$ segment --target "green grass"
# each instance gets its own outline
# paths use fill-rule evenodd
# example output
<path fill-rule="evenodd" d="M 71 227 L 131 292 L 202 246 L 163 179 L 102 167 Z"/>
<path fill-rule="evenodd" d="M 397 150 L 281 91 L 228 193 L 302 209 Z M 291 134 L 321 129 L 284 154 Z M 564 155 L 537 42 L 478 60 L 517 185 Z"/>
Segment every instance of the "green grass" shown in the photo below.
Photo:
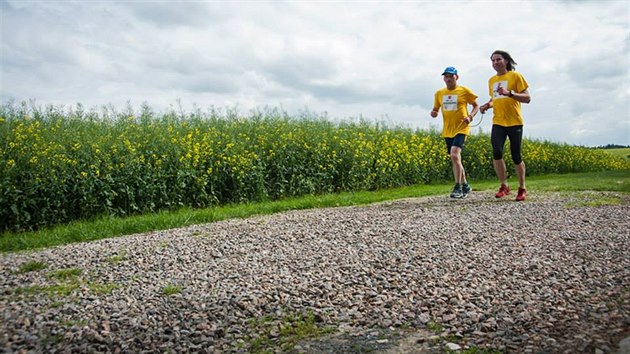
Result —
<path fill-rule="evenodd" d="M 47 274 L 47 278 L 61 281 L 74 281 L 84 272 L 80 269 L 76 268 L 66 268 L 52 271 Z"/>
<path fill-rule="evenodd" d="M 123 255 L 113 255 L 115 256 L 108 257 L 106 260 L 109 264 L 114 265 L 116 265 L 123 261 L 125 258 L 125 256 Z"/>
<path fill-rule="evenodd" d="M 55 296 L 67 296 L 86 282 L 79 277 L 83 274 L 83 270 L 76 268 L 64 268 L 55 270 L 48 271 L 45 275 L 47 279 L 58 283 L 44 286 L 38 285 L 23 287 L 18 287 L 13 290 L 15 294 L 23 294 L 30 295 L 47 294 L 52 297 Z M 115 289 L 121 287 L 117 284 L 113 283 L 88 282 L 87 285 L 90 290 L 97 295 L 108 295 Z M 18 272 L 23 273 L 45 269 L 49 266 L 43 262 L 35 261 L 29 261 L 20 265 Z M 166 287 L 164 293 L 171 292 L 176 293 L 182 290 L 174 287 Z"/>
<path fill-rule="evenodd" d="M 438 334 L 442 332 L 444 328 L 443 327 L 442 325 L 436 322 L 432 321 L 431 321 L 427 323 L 426 328 L 432 332 Z"/>
<path fill-rule="evenodd" d="M 45 286 L 33 285 L 34 286 L 16 288 L 14 292 L 18 295 L 22 294 L 31 295 L 37 295 L 43 293 L 47 294 L 52 298 L 59 296 L 64 297 L 69 295 L 75 290 L 79 288 L 79 282 L 70 282 L 68 283 L 64 283 Z"/>
<path fill-rule="evenodd" d="M 162 294 L 166 296 L 169 296 L 181 293 L 182 289 L 184 289 L 180 286 L 174 285 L 166 285 L 162 290 Z"/>
<path fill-rule="evenodd" d="M 630 148 L 616 148 L 612 149 L 603 149 L 601 150 L 616 156 L 625 158 L 625 159 L 630 161 Z"/>
<path fill-rule="evenodd" d="M 20 273 L 24 273 L 41 270 L 47 268 L 48 265 L 46 263 L 38 261 L 28 261 L 28 262 L 21 264 L 18 271 Z"/>
<path fill-rule="evenodd" d="M 317 196 L 312 195 L 269 202 L 237 204 L 198 210 L 187 208 L 174 211 L 122 218 L 107 217 L 91 221 L 74 222 L 69 224 L 33 232 L 13 233 L 6 232 L 0 236 L 0 252 L 11 252 L 38 249 L 77 242 L 83 242 L 157 230 L 162 230 L 235 218 L 243 218 L 255 215 L 271 214 L 291 210 L 360 205 L 405 198 L 447 194 L 451 187 L 451 183 L 436 185 L 419 185 L 383 190 L 321 195 Z M 614 191 L 630 193 L 630 171 L 605 171 L 599 172 L 560 174 L 528 177 L 527 185 L 530 192 L 545 191 Z M 497 181 L 493 179 L 480 181 L 471 180 L 474 191 L 492 190 L 497 188 Z M 513 176 L 509 182 L 514 186 L 517 182 Z M 109 261 L 116 263 L 122 259 L 115 258 Z"/>
<path fill-rule="evenodd" d="M 94 293 L 98 295 L 107 295 L 112 293 L 112 291 L 120 287 L 120 285 L 113 283 L 90 283 L 89 285 L 88 283 L 88 288 Z"/>
<path fill-rule="evenodd" d="M 293 313 L 287 314 L 281 318 L 277 318 L 273 316 L 264 316 L 260 318 L 253 318 L 249 320 L 249 325 L 257 335 L 252 337 L 246 337 L 244 343 L 240 346 L 247 347 L 249 353 L 270 353 L 275 352 L 272 348 L 281 348 L 283 352 L 291 352 L 296 344 L 302 340 L 310 338 L 316 338 L 336 331 L 336 328 L 329 326 L 320 326 L 313 312 L 308 310 L 306 313 Z"/>
<path fill-rule="evenodd" d="M 623 202 L 620 197 L 612 196 L 593 195 L 582 200 L 571 202 L 566 203 L 566 207 L 570 208 L 577 207 L 599 207 L 609 205 L 619 205 Z"/>

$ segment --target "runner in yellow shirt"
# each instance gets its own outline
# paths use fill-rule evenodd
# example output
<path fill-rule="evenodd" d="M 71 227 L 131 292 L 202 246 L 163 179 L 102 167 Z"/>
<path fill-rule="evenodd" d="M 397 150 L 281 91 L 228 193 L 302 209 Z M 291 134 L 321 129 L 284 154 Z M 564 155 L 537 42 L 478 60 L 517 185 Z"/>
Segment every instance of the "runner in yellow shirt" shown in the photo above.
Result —
<path fill-rule="evenodd" d="M 506 139 L 509 138 L 511 155 L 519 181 L 519 186 L 516 201 L 524 201 L 527 195 L 525 183 L 526 168 L 521 156 L 522 152 L 523 120 L 521 113 L 521 103 L 530 103 L 531 99 L 528 89 L 528 84 L 522 75 L 515 71 L 516 63 L 508 52 L 497 50 L 491 54 L 492 65 L 497 74 L 489 79 L 489 88 L 490 100 L 480 107 L 481 114 L 485 113 L 488 109 L 493 108 L 493 123 L 491 133 L 491 140 L 493 151 L 493 165 L 497 176 L 501 183 L 499 190 L 496 194 L 496 198 L 502 198 L 510 193 L 510 189 L 507 183 L 506 165 L 503 156 L 503 152 Z"/>
<path fill-rule="evenodd" d="M 451 198 L 464 198 L 470 193 L 471 188 L 467 181 L 464 168 L 461 159 L 461 153 L 470 130 L 469 126 L 479 109 L 476 99 L 478 98 L 471 90 L 463 86 L 458 86 L 457 81 L 459 78 L 457 69 L 453 67 L 447 67 L 442 74 L 446 87 L 439 90 L 435 93 L 433 109 L 430 114 L 434 118 L 438 117 L 438 112 L 441 108 L 443 119 L 443 126 L 442 135 L 445 140 L 448 153 L 451 159 L 453 172 L 455 180 L 455 186 L 451 194 Z M 470 114 L 468 112 L 468 105 L 472 105 L 472 110 Z"/>

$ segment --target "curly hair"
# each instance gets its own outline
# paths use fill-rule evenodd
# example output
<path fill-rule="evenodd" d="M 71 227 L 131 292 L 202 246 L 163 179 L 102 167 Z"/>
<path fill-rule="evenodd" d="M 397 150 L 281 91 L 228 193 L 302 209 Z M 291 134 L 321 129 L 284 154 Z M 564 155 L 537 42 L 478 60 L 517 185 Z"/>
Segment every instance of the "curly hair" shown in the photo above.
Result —
<path fill-rule="evenodd" d="M 515 70 L 515 67 L 517 64 L 511 56 L 507 51 L 500 50 L 496 50 L 492 53 L 491 57 L 496 54 L 501 55 L 503 58 L 507 63 L 506 67 L 507 71 L 511 71 Z"/>

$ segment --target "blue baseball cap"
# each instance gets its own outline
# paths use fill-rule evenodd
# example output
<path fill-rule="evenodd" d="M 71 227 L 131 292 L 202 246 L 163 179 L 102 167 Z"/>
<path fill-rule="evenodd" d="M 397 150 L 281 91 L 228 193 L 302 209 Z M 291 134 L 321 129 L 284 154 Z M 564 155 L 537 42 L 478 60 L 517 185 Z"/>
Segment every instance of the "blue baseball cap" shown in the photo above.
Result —
<path fill-rule="evenodd" d="M 446 68 L 442 74 L 443 75 L 448 74 L 457 75 L 458 73 L 457 69 L 454 67 L 450 66 Z"/>

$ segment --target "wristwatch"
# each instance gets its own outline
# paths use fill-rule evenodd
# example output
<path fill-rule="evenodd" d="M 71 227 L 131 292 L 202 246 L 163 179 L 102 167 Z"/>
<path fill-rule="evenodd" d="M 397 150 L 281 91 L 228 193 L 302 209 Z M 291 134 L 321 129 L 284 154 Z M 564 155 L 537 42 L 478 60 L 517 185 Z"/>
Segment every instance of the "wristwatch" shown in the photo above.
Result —
<path fill-rule="evenodd" d="M 509 92 L 509 97 L 513 97 L 514 95 L 511 89 Z"/>

